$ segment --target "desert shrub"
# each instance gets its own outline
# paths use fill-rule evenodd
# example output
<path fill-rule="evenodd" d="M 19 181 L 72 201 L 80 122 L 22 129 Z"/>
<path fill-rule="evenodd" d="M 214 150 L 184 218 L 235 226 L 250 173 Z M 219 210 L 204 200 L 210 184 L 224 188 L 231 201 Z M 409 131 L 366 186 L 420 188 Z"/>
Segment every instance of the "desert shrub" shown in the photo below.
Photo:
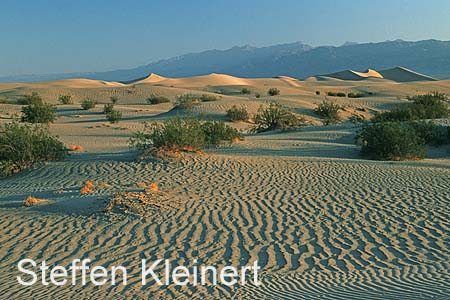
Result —
<path fill-rule="evenodd" d="M 43 104 L 43 100 L 41 96 L 36 92 L 32 92 L 32 94 L 30 95 L 25 95 L 22 101 L 19 102 L 22 104 L 30 105 L 33 104 Z"/>
<path fill-rule="evenodd" d="M 261 94 L 259 93 L 255 93 L 255 97 L 257 98 L 260 98 L 261 96 Z"/>
<path fill-rule="evenodd" d="M 119 102 L 119 98 L 116 96 L 111 96 L 110 99 L 111 104 L 115 105 L 116 104 Z"/>
<path fill-rule="evenodd" d="M 199 98 L 201 102 L 207 102 L 218 101 L 218 98 L 215 96 L 214 95 L 202 94 Z"/>
<path fill-rule="evenodd" d="M 353 93 L 355 92 L 351 92 L 347 94 L 347 97 L 350 98 L 361 98 L 366 96 L 366 94 L 364 93 L 359 92 Z"/>
<path fill-rule="evenodd" d="M 81 106 L 83 110 L 89 110 L 95 108 L 96 104 L 97 104 L 96 101 L 88 99 L 84 99 L 81 103 Z"/>
<path fill-rule="evenodd" d="M 371 123 L 364 124 L 361 130 L 357 134 L 356 139 L 357 143 L 361 145 L 361 153 L 369 158 L 379 160 L 403 160 L 423 158 L 425 153 L 425 143 L 424 139 L 418 136 L 412 126 L 398 122 L 383 122 L 381 123 Z"/>
<path fill-rule="evenodd" d="M 362 115 L 352 114 L 349 118 L 349 120 L 350 122 L 355 124 L 364 123 L 366 120 L 364 116 Z"/>
<path fill-rule="evenodd" d="M 231 142 L 236 139 L 241 139 L 242 137 L 240 133 L 237 129 L 227 125 L 222 121 L 218 121 L 210 120 L 202 123 L 202 128 L 205 138 L 205 142 L 206 146 L 218 146 L 224 141 Z"/>
<path fill-rule="evenodd" d="M 229 109 L 227 111 L 227 116 L 230 120 L 234 122 L 239 121 L 247 121 L 249 118 L 249 114 L 245 107 L 243 106 L 239 108 L 235 105 L 234 105 Z"/>
<path fill-rule="evenodd" d="M 235 129 L 227 125 L 222 121 L 202 121 L 196 117 L 183 118 L 178 117 L 169 119 L 162 123 L 153 122 L 151 123 L 145 123 L 145 127 L 143 131 L 134 134 L 130 141 L 130 145 L 138 149 L 159 148 L 171 149 L 181 151 L 186 150 L 191 151 L 195 151 L 206 147 L 219 145 L 222 141 L 231 141 L 236 138 L 241 138 L 240 133 Z"/>
<path fill-rule="evenodd" d="M 299 127 L 305 125 L 305 121 L 304 118 L 291 112 L 288 108 L 280 104 L 275 102 L 271 102 L 268 107 L 261 106 L 255 116 L 254 120 L 255 124 L 251 131 L 256 133 L 269 131 L 277 129 L 286 129 Z"/>
<path fill-rule="evenodd" d="M 114 104 L 112 103 L 108 103 L 104 105 L 103 109 L 103 113 L 106 114 L 110 113 L 114 108 Z"/>
<path fill-rule="evenodd" d="M 241 94 L 251 94 L 251 90 L 249 89 L 244 87 L 244 88 L 241 89 Z"/>
<path fill-rule="evenodd" d="M 280 90 L 276 88 L 270 88 L 267 92 L 268 95 L 271 96 L 279 95 L 280 94 Z"/>
<path fill-rule="evenodd" d="M 153 94 L 145 100 L 148 102 L 148 103 L 153 105 L 163 103 L 167 103 L 171 101 L 166 97 Z"/>
<path fill-rule="evenodd" d="M 346 97 L 347 95 L 343 92 L 336 92 L 331 91 L 327 92 L 328 97 L 329 96 L 338 97 Z"/>
<path fill-rule="evenodd" d="M 408 125 L 415 131 L 416 135 L 422 139 L 427 145 L 437 146 L 445 144 L 450 142 L 450 138 L 449 134 L 448 127 L 436 125 L 433 121 L 416 121 L 414 122 L 409 122 Z"/>
<path fill-rule="evenodd" d="M 319 91 L 315 91 L 316 96 L 317 95 L 320 95 L 322 93 Z"/>
<path fill-rule="evenodd" d="M 49 133 L 48 128 L 42 125 L 37 125 L 21 124 L 14 122 L 0 125 L 0 173 L 4 176 L 10 175 L 35 165 L 36 163 L 63 159 L 67 154 L 67 150 L 64 146 L 63 143 Z"/>
<path fill-rule="evenodd" d="M 316 113 L 324 119 L 322 121 L 324 125 L 334 124 L 340 121 L 339 113 L 339 110 L 341 110 L 341 106 L 332 101 L 324 100 L 324 101 L 318 104 L 314 111 Z"/>
<path fill-rule="evenodd" d="M 32 104 L 22 107 L 22 114 L 21 122 L 38 123 L 53 123 L 56 118 L 56 109 L 54 105 L 48 104 Z"/>
<path fill-rule="evenodd" d="M 392 110 L 376 114 L 372 120 L 374 122 L 397 121 L 409 121 L 425 119 L 431 119 L 446 118 L 450 116 L 450 108 L 445 95 L 437 92 L 409 97 L 407 98 L 413 102 L 402 105 L 396 107 Z"/>
<path fill-rule="evenodd" d="M 60 95 L 58 99 L 58 101 L 62 104 L 66 104 L 64 105 L 71 104 L 73 103 L 71 95 Z"/>
<path fill-rule="evenodd" d="M 179 95 L 176 100 L 174 108 L 181 109 L 191 109 L 199 105 L 200 105 L 201 99 L 200 101 L 199 96 L 191 94 L 182 94 L 184 95 Z"/>
<path fill-rule="evenodd" d="M 112 110 L 107 113 L 106 116 L 107 120 L 111 123 L 118 123 L 122 118 L 122 112 L 117 110 L 112 109 Z"/>

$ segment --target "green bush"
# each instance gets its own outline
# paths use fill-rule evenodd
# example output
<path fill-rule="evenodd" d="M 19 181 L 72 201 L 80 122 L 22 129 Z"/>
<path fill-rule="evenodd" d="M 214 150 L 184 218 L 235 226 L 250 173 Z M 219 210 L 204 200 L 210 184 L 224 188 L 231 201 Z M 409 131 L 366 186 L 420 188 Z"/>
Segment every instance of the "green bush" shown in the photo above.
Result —
<path fill-rule="evenodd" d="M 234 105 L 229 109 L 227 111 L 227 116 L 232 122 L 241 121 L 247 121 L 249 118 L 249 114 L 245 107 L 243 106 L 239 108 L 235 105 Z"/>
<path fill-rule="evenodd" d="M 191 109 L 199 105 L 200 105 L 201 100 L 200 100 L 199 96 L 191 94 L 182 94 L 184 95 L 179 95 L 176 100 L 174 108 L 181 109 Z"/>
<path fill-rule="evenodd" d="M 113 109 L 106 113 L 106 117 L 109 122 L 112 123 L 118 123 L 122 118 L 122 113 L 123 112 L 116 110 Z"/>
<path fill-rule="evenodd" d="M 32 92 L 32 94 L 30 95 L 25 95 L 22 101 L 19 102 L 22 104 L 28 105 L 35 104 L 42 104 L 44 103 L 42 97 L 36 92 Z"/>
<path fill-rule="evenodd" d="M 261 96 L 261 94 L 259 93 L 255 93 L 255 97 L 257 98 L 260 98 Z"/>
<path fill-rule="evenodd" d="M 450 138 L 449 134 L 448 127 L 436 125 L 433 121 L 417 121 L 413 122 L 406 123 L 412 127 L 418 137 L 419 137 L 428 145 L 437 146 L 449 143 L 450 142 Z"/>
<path fill-rule="evenodd" d="M 216 146 L 225 141 L 231 141 L 236 138 L 242 138 L 238 130 L 227 125 L 222 121 L 202 121 L 195 117 L 184 118 L 176 117 L 165 121 L 161 123 L 154 122 L 150 123 L 145 123 L 145 127 L 143 131 L 134 134 L 130 141 L 131 146 L 141 150 L 151 148 L 164 148 L 178 150 L 198 150 L 207 147 Z"/>
<path fill-rule="evenodd" d="M 361 153 L 369 158 L 379 160 L 403 160 L 423 158 L 425 153 L 425 143 L 424 139 L 417 135 L 416 131 L 412 126 L 398 122 L 384 122 L 380 123 L 364 124 L 361 130 L 357 132 L 356 139 L 357 143 L 361 145 Z"/>
<path fill-rule="evenodd" d="M 163 103 L 167 103 L 171 101 L 167 98 L 167 97 L 155 95 L 156 94 L 152 94 L 151 96 L 146 99 L 146 100 L 148 103 L 153 105 Z"/>
<path fill-rule="evenodd" d="M 316 95 L 320 95 L 321 93 L 321 92 L 317 90 L 316 92 L 315 90 L 315 93 Z"/>
<path fill-rule="evenodd" d="M 96 102 L 96 101 L 88 99 L 86 99 L 81 102 L 81 106 L 83 110 L 89 110 L 95 108 L 97 103 Z"/>
<path fill-rule="evenodd" d="M 317 106 L 314 110 L 315 114 L 316 113 L 324 119 L 322 121 L 324 125 L 334 124 L 340 121 L 339 112 L 341 110 L 341 106 L 332 101 L 324 100 L 324 101 L 317 105 Z"/>
<path fill-rule="evenodd" d="M 111 96 L 110 98 L 110 102 L 114 105 L 118 103 L 119 102 L 119 98 L 116 96 Z"/>
<path fill-rule="evenodd" d="M 22 114 L 21 122 L 38 123 L 53 123 L 56 119 L 56 109 L 54 105 L 48 104 L 32 104 L 22 107 Z"/>
<path fill-rule="evenodd" d="M 114 104 L 112 103 L 106 103 L 108 104 L 104 104 L 103 111 L 104 114 L 107 114 L 111 112 L 114 108 Z"/>
<path fill-rule="evenodd" d="M 280 104 L 275 102 L 271 102 L 267 107 L 262 106 L 259 108 L 254 120 L 255 124 L 251 131 L 256 133 L 269 131 L 277 129 L 286 129 L 299 127 L 305 125 L 305 121 L 303 117 L 297 115 L 292 112 L 286 107 Z"/>
<path fill-rule="evenodd" d="M 347 97 L 350 98 L 361 98 L 366 96 L 366 94 L 364 93 L 359 92 L 355 93 L 351 92 L 347 94 Z"/>
<path fill-rule="evenodd" d="M 349 121 L 352 123 L 357 124 L 364 123 L 366 120 L 364 116 L 363 115 L 359 115 L 353 114 L 349 117 Z"/>
<path fill-rule="evenodd" d="M 446 118 L 450 116 L 450 108 L 447 102 L 448 100 L 446 96 L 437 92 L 409 97 L 407 98 L 413 103 L 410 103 L 398 106 L 392 110 L 376 114 L 371 121 L 375 122 L 398 121 L 409 121 L 425 119 L 431 119 Z"/>
<path fill-rule="evenodd" d="M 67 150 L 64 146 L 63 143 L 49 133 L 48 128 L 42 125 L 35 125 L 21 124 L 14 122 L 0 125 L 0 175 L 7 176 L 31 167 L 37 163 L 55 160 L 62 160 L 67 154 Z"/>
<path fill-rule="evenodd" d="M 347 96 L 346 93 L 342 92 L 334 92 L 331 91 L 327 92 L 328 97 L 329 96 L 338 97 L 345 97 Z"/>
<path fill-rule="evenodd" d="M 222 121 L 216 121 L 210 120 L 202 123 L 202 128 L 205 138 L 205 146 L 212 146 L 216 147 L 220 145 L 224 141 L 231 142 L 236 139 L 243 139 L 240 133 L 237 129 L 227 125 Z"/>
<path fill-rule="evenodd" d="M 251 94 L 251 90 L 249 89 L 244 87 L 244 88 L 241 89 L 241 94 Z"/>
<path fill-rule="evenodd" d="M 58 101 L 62 104 L 66 104 L 64 105 L 71 104 L 73 103 L 71 95 L 60 95 L 58 99 Z"/>
<path fill-rule="evenodd" d="M 280 94 L 280 90 L 276 88 L 270 88 L 267 93 L 269 96 L 273 96 L 278 95 Z"/>
<path fill-rule="evenodd" d="M 215 96 L 214 95 L 202 94 L 199 98 L 201 102 L 207 102 L 218 101 L 218 98 Z"/>

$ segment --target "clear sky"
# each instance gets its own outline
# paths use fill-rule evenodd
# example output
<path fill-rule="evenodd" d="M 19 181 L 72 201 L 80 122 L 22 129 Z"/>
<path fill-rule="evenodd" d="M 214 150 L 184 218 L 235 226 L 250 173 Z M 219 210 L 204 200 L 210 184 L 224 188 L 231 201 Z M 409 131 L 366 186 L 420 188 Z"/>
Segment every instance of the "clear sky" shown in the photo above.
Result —
<path fill-rule="evenodd" d="M 24 74 L 38 74 L 85 71 L 99 71 L 138 66 L 163 58 L 211 49 L 223 49 L 246 44 L 261 46 L 298 41 L 313 45 L 338 45 L 347 41 L 368 42 L 400 39 L 409 40 L 433 39 L 450 40 L 450 1 L 446 0 L 352 0 L 303 0 L 239 0 L 176 0 L 120 1 L 108 0 L 1 0 L 0 8 L 0 76 Z"/>

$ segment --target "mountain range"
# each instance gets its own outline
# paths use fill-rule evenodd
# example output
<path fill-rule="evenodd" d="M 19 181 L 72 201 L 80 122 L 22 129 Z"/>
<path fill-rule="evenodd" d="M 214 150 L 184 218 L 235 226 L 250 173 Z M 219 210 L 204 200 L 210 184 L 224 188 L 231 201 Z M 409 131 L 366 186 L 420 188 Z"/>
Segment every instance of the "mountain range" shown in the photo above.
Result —
<path fill-rule="evenodd" d="M 341 46 L 324 46 L 314 47 L 299 42 L 263 47 L 241 46 L 223 50 L 210 50 L 197 53 L 193 53 L 158 61 L 131 69 L 116 70 L 103 72 L 53 74 L 45 75 L 31 75 L 0 77 L 0 82 L 20 82 L 41 81 L 72 78 L 84 78 L 111 81 L 129 81 L 144 77 L 151 73 L 155 73 L 170 77 L 184 77 L 217 73 L 222 73 L 240 77 L 272 77 L 284 75 L 300 79 L 304 79 L 313 76 L 337 72 L 348 69 L 355 70 L 380 69 L 387 69 L 400 66 L 440 79 L 450 78 L 450 41 L 426 40 L 414 42 L 399 40 L 374 43 L 346 43 Z"/>

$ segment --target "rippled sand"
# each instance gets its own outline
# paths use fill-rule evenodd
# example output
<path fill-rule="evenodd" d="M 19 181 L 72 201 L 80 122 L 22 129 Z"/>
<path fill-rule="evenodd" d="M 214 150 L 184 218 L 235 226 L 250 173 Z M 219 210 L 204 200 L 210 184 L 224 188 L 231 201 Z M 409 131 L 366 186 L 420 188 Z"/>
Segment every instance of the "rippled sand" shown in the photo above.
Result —
<path fill-rule="evenodd" d="M 0 181 L 2 203 L 1 216 L 2 258 L 0 262 L 0 298 L 5 299 L 70 299 L 112 299 L 116 297 L 131 299 L 184 298 L 207 299 L 230 298 L 241 299 L 444 299 L 449 291 L 449 233 L 450 169 L 446 166 L 426 166 L 392 163 L 293 157 L 237 156 L 218 153 L 184 158 L 178 163 L 134 162 L 125 157 L 76 157 L 64 162 L 56 162 L 34 171 Z M 144 258 L 169 258 L 186 265 L 195 258 L 212 265 L 245 265 L 257 259 L 262 266 L 261 287 L 249 285 L 239 288 L 217 288 L 191 287 L 162 289 L 140 286 L 139 261 Z M 15 262 L 25 257 L 32 257 L 38 261 L 44 259 L 50 264 L 68 264 L 72 259 L 88 257 L 105 267 L 119 263 L 130 268 L 128 286 L 41 287 L 22 288 L 15 281 Z M 102 207 L 108 194 L 125 188 L 140 180 L 158 182 L 161 188 L 187 200 L 178 208 L 147 219 L 123 218 L 107 218 L 94 212 Z M 79 188 L 86 179 L 106 181 L 112 186 L 98 190 L 95 195 L 79 196 Z M 50 205 L 27 209 L 15 206 L 28 194 L 45 197 L 53 201 Z"/>

